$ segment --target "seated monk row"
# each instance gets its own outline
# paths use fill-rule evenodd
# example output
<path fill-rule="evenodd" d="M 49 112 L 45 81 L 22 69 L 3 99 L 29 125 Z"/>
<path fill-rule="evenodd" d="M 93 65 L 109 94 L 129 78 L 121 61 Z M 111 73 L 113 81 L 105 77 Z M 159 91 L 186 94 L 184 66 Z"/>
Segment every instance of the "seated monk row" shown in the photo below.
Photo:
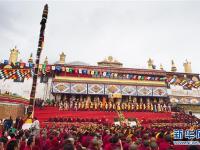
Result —
<path fill-rule="evenodd" d="M 104 102 L 96 102 L 78 101 L 70 101 L 69 103 L 67 102 L 60 102 L 59 105 L 59 110 L 76 110 L 74 111 L 81 110 L 99 111 L 143 111 L 160 112 L 170 112 L 171 110 L 171 106 L 169 105 L 157 103 L 158 104 L 148 103 L 142 103 L 124 102 L 119 102 L 115 103 L 110 101 L 111 102 L 102 103 Z"/>

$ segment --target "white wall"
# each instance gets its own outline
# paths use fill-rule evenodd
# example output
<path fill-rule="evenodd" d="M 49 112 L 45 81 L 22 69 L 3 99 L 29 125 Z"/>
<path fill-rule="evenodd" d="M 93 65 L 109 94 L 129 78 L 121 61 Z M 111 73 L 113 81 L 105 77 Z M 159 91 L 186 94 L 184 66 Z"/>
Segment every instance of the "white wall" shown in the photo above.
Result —
<path fill-rule="evenodd" d="M 12 93 L 16 93 L 18 95 L 28 99 L 30 98 L 30 94 L 32 85 L 32 78 L 28 79 L 25 79 L 24 82 L 14 82 L 13 80 L 9 79 L 5 80 L 5 81 L 1 79 L 0 82 L 0 87 L 1 93 L 5 93 L 7 91 Z M 49 78 L 48 83 L 40 83 L 40 78 L 38 78 L 36 93 L 36 98 L 40 98 L 44 99 L 48 98 L 52 98 L 51 91 L 51 84 L 52 80 L 53 79 Z"/>
<path fill-rule="evenodd" d="M 200 97 L 200 88 L 192 88 L 192 90 L 186 90 L 182 88 L 184 87 L 180 86 L 172 86 L 171 84 L 170 89 L 167 89 L 167 91 L 168 95 L 177 96 L 187 96 L 196 97 Z"/>

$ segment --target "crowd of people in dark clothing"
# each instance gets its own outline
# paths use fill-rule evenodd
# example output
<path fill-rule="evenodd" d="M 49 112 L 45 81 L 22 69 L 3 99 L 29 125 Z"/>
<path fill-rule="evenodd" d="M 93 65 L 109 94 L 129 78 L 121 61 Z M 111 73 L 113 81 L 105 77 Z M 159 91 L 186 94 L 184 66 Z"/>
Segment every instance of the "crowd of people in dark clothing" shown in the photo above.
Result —
<path fill-rule="evenodd" d="M 24 122 L 24 120 L 20 117 L 16 117 L 15 123 L 12 122 L 14 122 L 12 118 L 12 117 L 8 118 L 7 118 L 3 120 L 2 119 L 2 124 L 5 130 L 7 130 L 11 128 L 12 127 L 16 128 L 17 129 L 21 129 Z"/>
<path fill-rule="evenodd" d="M 193 115 L 189 115 L 184 113 L 185 112 L 178 112 L 180 113 L 175 113 L 173 114 L 171 119 L 158 119 L 154 120 L 150 119 L 144 119 L 140 122 L 143 124 L 157 124 L 161 123 L 168 124 L 173 124 L 182 123 L 190 125 L 200 125 L 200 119 L 199 119 Z"/>
<path fill-rule="evenodd" d="M 150 123 L 149 126 L 142 126 L 130 127 L 126 125 L 111 125 L 104 123 L 101 124 L 97 122 L 89 122 L 86 124 L 83 122 L 74 122 L 77 120 L 72 120 L 71 124 L 67 124 L 57 123 L 49 125 L 48 124 L 40 129 L 39 135 L 34 135 L 31 130 L 22 130 L 20 126 L 15 123 L 12 122 L 10 127 L 5 126 L 2 130 L 0 141 L 0 149 L 5 150 L 197 150 L 200 148 L 197 146 L 189 146 L 173 145 L 173 130 L 176 129 L 183 129 L 183 130 L 191 128 L 195 129 L 199 128 L 199 124 L 195 124 L 200 120 L 196 118 L 183 113 L 178 113 L 173 117 L 180 118 L 182 122 L 186 119 L 190 120 L 189 124 L 184 125 L 170 126 L 161 125 L 153 126 Z M 194 124 L 191 127 L 191 121 Z M 159 122 L 159 120 L 156 121 Z"/>

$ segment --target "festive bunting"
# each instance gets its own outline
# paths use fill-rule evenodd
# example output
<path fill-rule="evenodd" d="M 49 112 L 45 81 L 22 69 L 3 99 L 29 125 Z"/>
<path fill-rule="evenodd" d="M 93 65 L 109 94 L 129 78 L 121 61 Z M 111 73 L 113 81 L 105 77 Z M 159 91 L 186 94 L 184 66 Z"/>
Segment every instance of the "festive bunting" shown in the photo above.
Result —
<path fill-rule="evenodd" d="M 71 68 L 69 68 L 69 72 L 72 73 L 73 71 L 73 69 Z"/>
<path fill-rule="evenodd" d="M 26 63 L 20 63 L 20 68 L 24 68 L 25 64 Z"/>
<path fill-rule="evenodd" d="M 41 63 L 38 68 L 40 69 L 38 70 L 41 70 L 43 65 Z"/>
<path fill-rule="evenodd" d="M 4 60 L 4 65 L 8 65 L 9 63 L 9 61 L 8 60 Z"/>
<path fill-rule="evenodd" d="M 0 70 L 0 79 L 17 79 L 30 78 L 28 77 L 32 76 L 30 69 L 8 69 L 4 70 Z"/>
<path fill-rule="evenodd" d="M 46 72 L 50 72 L 51 70 L 51 66 L 46 66 Z"/>
<path fill-rule="evenodd" d="M 42 73 L 45 74 L 46 72 L 46 64 L 43 64 L 42 67 Z"/>
<path fill-rule="evenodd" d="M 91 70 L 87 70 L 87 74 L 90 75 Z"/>
<path fill-rule="evenodd" d="M 31 68 L 35 65 L 33 63 L 29 63 L 29 67 Z"/>
<path fill-rule="evenodd" d="M 118 74 L 116 73 L 115 72 L 114 77 L 117 78 Z"/>
<path fill-rule="evenodd" d="M 147 80 L 151 80 L 151 76 L 150 78 L 148 75 Z"/>
<path fill-rule="evenodd" d="M 173 78 L 168 82 L 171 84 L 172 84 L 176 82 L 176 78 L 175 77 Z"/>
<path fill-rule="evenodd" d="M 25 66 L 26 68 L 29 67 L 29 63 L 26 63 Z"/>
<path fill-rule="evenodd" d="M 51 66 L 53 67 L 50 69 L 55 70 L 55 66 Z"/>
<path fill-rule="evenodd" d="M 91 74 L 92 75 L 94 75 L 94 71 L 92 69 Z"/>
<path fill-rule="evenodd" d="M 198 81 L 194 83 L 194 87 L 196 88 L 200 87 L 200 81 Z"/>
<path fill-rule="evenodd" d="M 62 68 L 60 67 L 62 66 L 55 66 L 55 71 L 56 71 L 60 72 Z"/>
<path fill-rule="evenodd" d="M 87 74 L 87 70 L 82 70 L 83 75 L 84 74 Z"/>
<path fill-rule="evenodd" d="M 65 67 L 62 67 L 62 71 L 65 72 Z"/>
<path fill-rule="evenodd" d="M 77 74 L 78 74 L 78 69 L 74 69 L 74 73 Z"/>
<path fill-rule="evenodd" d="M 107 72 L 106 75 L 106 77 L 110 77 L 110 72 Z"/>
<path fill-rule="evenodd" d="M 69 72 L 69 68 L 67 67 L 65 68 L 66 72 Z"/>
<path fill-rule="evenodd" d="M 39 76 L 42 72 L 42 74 L 51 73 L 51 71 L 61 72 L 67 72 L 71 74 L 81 74 L 85 75 L 102 77 L 111 78 L 125 79 L 136 80 L 155 81 L 159 81 L 166 82 L 166 84 L 171 85 L 179 85 L 187 89 L 195 88 L 199 88 L 200 86 L 200 81 L 195 81 L 191 79 L 182 77 L 183 78 L 174 76 L 166 77 L 160 76 L 162 77 L 147 75 L 139 75 L 128 73 L 118 73 L 102 70 L 93 69 L 73 68 L 61 66 L 53 66 L 44 64 L 40 64 L 39 67 Z M 28 78 L 32 77 L 34 69 L 30 69 L 35 67 L 33 63 L 27 63 L 29 64 L 16 62 L 15 64 L 15 68 L 18 67 L 18 69 L 14 69 L 9 68 L 5 69 L 5 68 L 0 70 L 0 79 L 17 79 Z M 8 60 L 4 60 L 4 64 L 1 64 L 4 66 L 9 63 Z M 29 72 L 24 71 L 25 68 L 25 71 L 27 67 L 29 71 Z"/>
<path fill-rule="evenodd" d="M 20 63 L 18 62 L 15 63 L 16 66 L 20 66 Z"/>
<path fill-rule="evenodd" d="M 98 75 L 98 71 L 95 71 L 94 74 L 97 75 Z"/>

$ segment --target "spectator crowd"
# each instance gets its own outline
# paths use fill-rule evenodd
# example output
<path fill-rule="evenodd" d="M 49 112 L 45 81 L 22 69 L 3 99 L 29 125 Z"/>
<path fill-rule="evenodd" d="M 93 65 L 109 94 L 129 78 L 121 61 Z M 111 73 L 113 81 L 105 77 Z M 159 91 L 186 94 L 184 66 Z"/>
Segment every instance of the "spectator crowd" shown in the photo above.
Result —
<path fill-rule="evenodd" d="M 197 146 L 189 146 L 173 145 L 173 129 L 181 129 L 185 130 L 193 127 L 193 129 L 198 129 L 200 120 L 192 116 L 182 113 L 177 113 L 173 116 L 176 118 L 180 118 L 182 121 L 189 120 L 185 125 L 175 125 L 171 126 L 159 125 L 152 125 L 150 122 L 148 126 L 142 126 L 131 127 L 124 125 L 111 125 L 104 123 L 100 124 L 97 122 L 87 122 L 87 125 L 83 122 L 73 122 L 73 121 L 69 124 L 63 124 L 63 122 L 56 122 L 52 124 L 47 124 L 41 128 L 39 122 L 35 117 L 33 124 L 30 129 L 22 130 L 20 125 L 20 121 L 15 121 L 15 124 L 10 117 L 10 120 L 13 123 L 9 123 L 10 126 L 3 126 L 3 129 L 1 130 L 0 147 L 1 150 L 188 150 L 197 150 L 200 148 Z M 161 122 L 158 119 L 157 122 Z"/>

